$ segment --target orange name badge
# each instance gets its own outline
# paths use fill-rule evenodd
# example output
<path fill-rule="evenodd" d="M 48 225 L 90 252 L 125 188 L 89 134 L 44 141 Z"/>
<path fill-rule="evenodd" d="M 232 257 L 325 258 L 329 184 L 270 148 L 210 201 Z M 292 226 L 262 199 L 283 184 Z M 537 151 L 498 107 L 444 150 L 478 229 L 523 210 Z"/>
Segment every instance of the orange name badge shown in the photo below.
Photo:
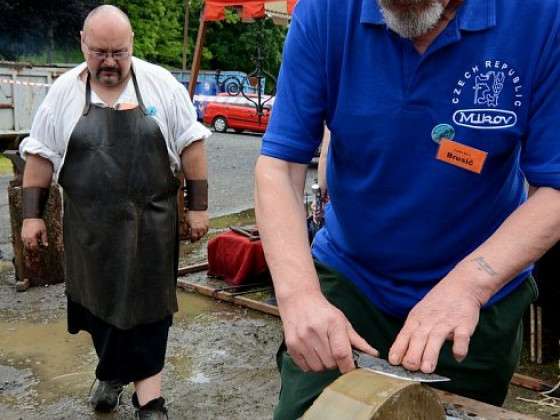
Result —
<path fill-rule="evenodd" d="M 447 163 L 475 173 L 480 174 L 482 170 L 488 154 L 487 152 L 453 141 L 442 137 L 436 158 Z"/>

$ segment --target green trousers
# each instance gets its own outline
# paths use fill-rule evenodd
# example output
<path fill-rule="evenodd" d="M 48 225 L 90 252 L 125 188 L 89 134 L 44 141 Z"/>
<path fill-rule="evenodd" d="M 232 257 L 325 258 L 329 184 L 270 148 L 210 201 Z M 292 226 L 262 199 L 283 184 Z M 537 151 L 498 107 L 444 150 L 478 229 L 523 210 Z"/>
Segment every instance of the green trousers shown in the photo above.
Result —
<path fill-rule="evenodd" d="M 533 278 L 529 277 L 510 295 L 491 307 L 481 310 L 479 323 L 470 341 L 469 354 L 463 362 L 459 363 L 453 358 L 451 342 L 445 342 L 439 357 L 436 373 L 449 377 L 451 381 L 435 385 L 437 388 L 495 405 L 501 405 L 506 397 L 509 383 L 519 360 L 522 343 L 522 318 L 526 309 L 537 296 L 537 289 Z M 328 300 L 344 313 L 356 331 L 374 347 L 379 350 L 381 357 L 387 358 L 389 350 L 405 321 L 391 317 L 381 312 L 351 283 L 339 274 L 317 263 L 316 267 L 319 275 L 322 291 Z M 300 370 L 290 357 L 283 342 L 277 354 L 277 361 L 282 383 L 278 404 L 274 413 L 274 420 L 292 420 L 301 417 L 326 386 L 339 377 L 340 373 L 337 369 L 318 373 L 306 373 Z"/>

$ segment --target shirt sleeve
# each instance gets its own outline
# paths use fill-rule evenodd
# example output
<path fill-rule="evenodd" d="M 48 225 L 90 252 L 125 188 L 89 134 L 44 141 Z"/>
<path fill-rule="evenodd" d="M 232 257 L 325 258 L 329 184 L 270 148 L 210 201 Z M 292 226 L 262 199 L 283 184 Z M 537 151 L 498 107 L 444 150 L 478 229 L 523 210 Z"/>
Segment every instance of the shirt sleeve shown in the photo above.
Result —
<path fill-rule="evenodd" d="M 324 50 L 321 46 L 317 13 L 312 7 L 321 2 L 300 1 L 296 7 L 284 47 L 283 58 L 278 83 L 277 93 L 268 127 L 263 139 L 261 154 L 291 162 L 308 163 L 312 158 L 322 138 L 326 107 Z"/>
<path fill-rule="evenodd" d="M 530 106 L 529 123 L 526 140 L 523 146 L 521 157 L 522 169 L 529 183 L 534 186 L 560 189 L 560 32 L 557 25 L 556 34 L 550 37 L 549 44 L 545 47 L 534 85 Z"/>
<path fill-rule="evenodd" d="M 179 157 L 185 148 L 195 141 L 208 138 L 211 134 L 209 130 L 197 121 L 197 115 L 194 107 L 187 93 L 187 91 L 183 86 L 178 84 L 174 91 L 172 96 L 170 128 L 170 134 L 172 139 L 174 139 L 174 143 L 177 154 Z"/>
<path fill-rule="evenodd" d="M 19 150 L 21 157 L 25 160 L 27 154 L 37 155 L 49 160 L 53 165 L 54 173 L 58 173 L 62 162 L 65 151 L 65 147 L 64 142 L 58 141 L 56 133 L 56 129 L 51 111 L 46 100 L 38 109 L 33 121 L 29 136 L 20 143 Z"/>

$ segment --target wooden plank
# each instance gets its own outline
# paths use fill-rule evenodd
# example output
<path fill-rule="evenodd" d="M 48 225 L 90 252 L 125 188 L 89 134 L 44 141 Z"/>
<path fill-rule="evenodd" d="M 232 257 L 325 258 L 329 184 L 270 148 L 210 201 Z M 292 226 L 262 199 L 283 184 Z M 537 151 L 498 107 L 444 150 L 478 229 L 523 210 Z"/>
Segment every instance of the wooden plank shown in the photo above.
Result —
<path fill-rule="evenodd" d="M 237 296 L 231 292 L 221 291 L 217 291 L 216 288 L 206 285 L 189 281 L 185 279 L 178 279 L 177 286 L 190 291 L 195 291 L 203 295 L 232 303 L 279 317 L 279 312 L 277 306 L 268 304 L 264 302 L 257 301 L 246 296 Z"/>
<path fill-rule="evenodd" d="M 521 374 L 515 373 L 511 381 L 511 384 L 527 389 L 532 390 L 538 392 L 542 392 L 550 390 L 553 386 L 549 384 L 542 380 Z"/>
<path fill-rule="evenodd" d="M 534 420 L 538 418 L 518 413 L 478 401 L 439 390 L 435 390 L 442 403 L 447 404 L 451 404 L 459 410 L 474 414 L 480 417 L 496 420 Z"/>
<path fill-rule="evenodd" d="M 193 273 L 205 270 L 209 269 L 208 268 L 208 262 L 206 261 L 207 262 L 198 263 L 179 268 L 178 271 L 178 276 L 183 276 L 187 274 Z"/>

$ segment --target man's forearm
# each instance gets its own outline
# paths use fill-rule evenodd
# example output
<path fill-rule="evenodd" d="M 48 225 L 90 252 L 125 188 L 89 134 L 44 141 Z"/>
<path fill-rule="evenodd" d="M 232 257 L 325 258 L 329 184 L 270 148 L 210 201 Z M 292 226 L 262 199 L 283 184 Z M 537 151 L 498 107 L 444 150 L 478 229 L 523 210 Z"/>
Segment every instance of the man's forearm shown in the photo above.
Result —
<path fill-rule="evenodd" d="M 256 175 L 255 208 L 259 230 L 263 243 L 267 262 L 271 272 L 275 286 L 276 294 L 280 304 L 283 300 L 295 295 L 303 296 L 308 292 L 320 291 L 319 283 L 312 259 L 306 231 L 304 206 L 302 201 L 306 170 L 305 165 L 292 164 L 275 159 L 261 156 L 257 162 Z"/>
<path fill-rule="evenodd" d="M 187 180 L 207 180 L 207 158 L 205 145 L 203 139 L 192 143 L 184 149 L 181 155 L 181 161 L 184 175 Z"/>
<path fill-rule="evenodd" d="M 465 281 L 472 282 L 476 298 L 484 305 L 496 292 L 526 267 L 537 260 L 551 247 L 560 240 L 560 191 L 549 188 L 539 188 L 531 196 L 529 200 L 508 217 L 496 232 L 478 248 L 459 263 L 447 278 L 452 279 L 457 275 Z"/>
<path fill-rule="evenodd" d="M 187 147 L 182 153 L 181 157 L 183 170 L 186 180 L 185 190 L 186 194 L 185 207 L 191 211 L 202 211 L 206 212 L 208 208 L 208 192 L 207 169 L 207 158 L 204 141 L 196 141 Z"/>
<path fill-rule="evenodd" d="M 53 174 L 53 168 L 52 163 L 48 160 L 36 155 L 32 155 L 28 154 L 26 158 L 26 162 L 23 179 L 23 187 L 36 187 L 49 188 Z"/>

